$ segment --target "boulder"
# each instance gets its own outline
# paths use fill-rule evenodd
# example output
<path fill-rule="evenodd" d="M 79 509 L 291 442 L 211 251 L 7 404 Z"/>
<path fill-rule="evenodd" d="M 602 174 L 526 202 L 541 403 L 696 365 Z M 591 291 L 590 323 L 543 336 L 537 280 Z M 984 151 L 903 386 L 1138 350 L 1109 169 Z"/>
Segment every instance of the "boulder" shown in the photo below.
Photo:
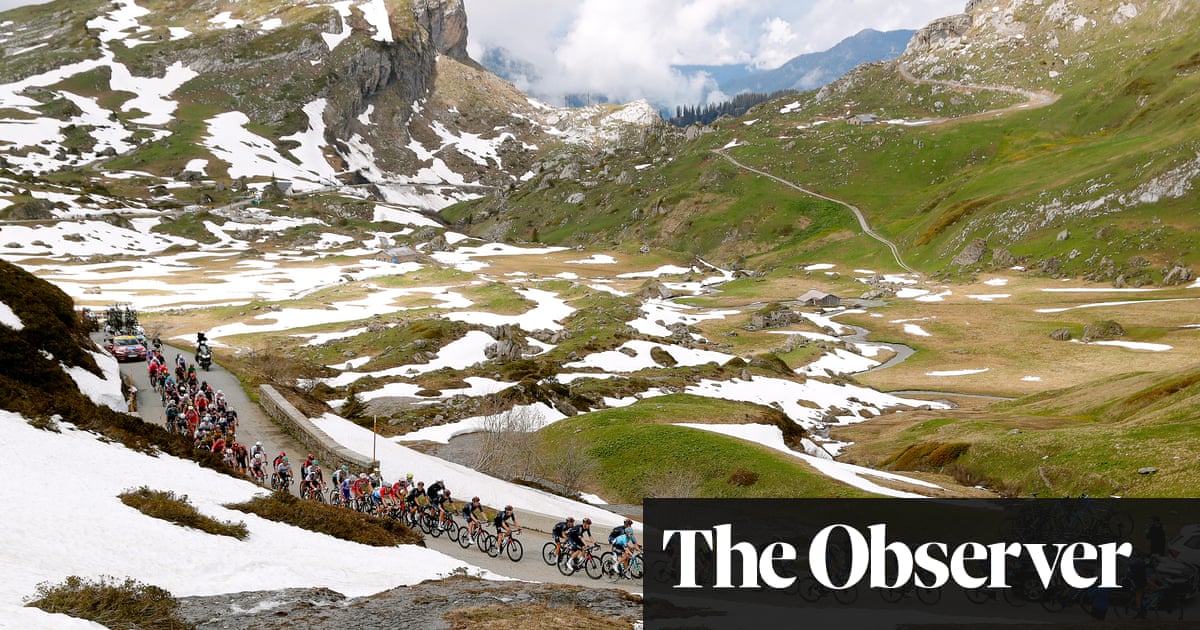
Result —
<path fill-rule="evenodd" d="M 1070 236 L 1069 230 L 1063 229 L 1056 237 L 1057 242 L 1062 242 L 1068 240 Z"/>
<path fill-rule="evenodd" d="M 1192 281 L 1194 277 L 1192 269 L 1180 266 L 1175 266 L 1165 275 L 1163 283 L 1167 285 L 1174 285 L 1181 284 Z"/>
<path fill-rule="evenodd" d="M 1050 333 L 1050 338 L 1059 341 L 1068 341 L 1072 338 L 1072 334 L 1070 328 L 1062 327 L 1064 328 L 1059 328 Z"/>
<path fill-rule="evenodd" d="M 953 264 L 961 266 L 966 266 L 975 264 L 981 261 L 987 250 L 987 243 L 985 239 L 980 238 L 974 240 L 965 247 L 953 260 Z"/>
<path fill-rule="evenodd" d="M 992 262 L 994 266 L 1006 268 L 1014 266 L 1017 262 L 1016 257 L 1006 249 L 1002 248 L 996 248 L 992 250 Z"/>
<path fill-rule="evenodd" d="M 1115 321 L 1111 320 L 1101 320 L 1085 326 L 1082 338 L 1082 341 L 1086 342 L 1109 339 L 1124 336 L 1126 332 L 1122 325 Z"/>

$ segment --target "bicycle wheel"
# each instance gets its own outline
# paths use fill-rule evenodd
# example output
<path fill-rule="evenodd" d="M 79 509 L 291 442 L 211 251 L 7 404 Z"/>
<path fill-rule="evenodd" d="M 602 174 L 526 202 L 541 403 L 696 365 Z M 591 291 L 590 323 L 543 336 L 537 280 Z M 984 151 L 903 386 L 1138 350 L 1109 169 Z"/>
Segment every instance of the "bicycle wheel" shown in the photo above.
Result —
<path fill-rule="evenodd" d="M 465 525 L 459 528 L 457 536 L 457 540 L 461 548 L 466 549 L 470 547 L 473 541 L 469 531 L 469 527 Z"/>
<path fill-rule="evenodd" d="M 514 562 L 519 562 L 523 557 L 523 547 L 520 541 L 515 539 L 510 539 L 507 545 L 507 554 L 510 560 Z"/>
<path fill-rule="evenodd" d="M 1005 603 L 1010 606 L 1015 608 L 1024 606 L 1028 601 L 1022 594 L 1020 590 L 1014 587 L 1002 589 L 1001 595 Z"/>
<path fill-rule="evenodd" d="M 570 576 L 574 574 L 576 570 L 574 560 L 569 554 L 562 554 L 557 564 L 559 571 L 565 576 Z"/>
<path fill-rule="evenodd" d="M 558 555 L 556 552 L 556 544 L 552 541 L 545 544 L 542 549 L 542 559 L 548 566 L 552 566 L 557 563 Z"/>
<path fill-rule="evenodd" d="M 593 579 L 599 579 L 602 575 L 602 570 L 599 558 L 589 554 L 584 566 L 587 575 Z"/>
<path fill-rule="evenodd" d="M 602 568 L 606 565 L 606 561 L 611 558 L 615 558 L 616 556 L 614 552 L 610 551 L 606 551 L 599 556 Z"/>
<path fill-rule="evenodd" d="M 982 604 L 988 601 L 991 597 L 991 595 L 986 587 L 978 587 L 965 590 L 965 594 L 968 600 L 975 604 Z"/>
<path fill-rule="evenodd" d="M 823 596 L 824 592 L 824 587 L 812 576 L 806 576 L 799 580 L 798 593 L 802 599 L 808 602 L 815 602 Z"/>
<path fill-rule="evenodd" d="M 495 544 L 495 536 L 486 532 L 481 532 L 477 534 L 476 541 L 479 550 L 486 553 L 490 547 Z"/>
<path fill-rule="evenodd" d="M 453 522 L 447 523 L 445 531 L 448 538 L 453 541 L 458 542 L 460 534 L 460 528 L 456 526 Z"/>
<path fill-rule="evenodd" d="M 431 534 L 430 522 L 426 515 L 422 514 L 417 517 L 417 521 L 418 525 L 422 532 L 428 535 Z"/>
<path fill-rule="evenodd" d="M 427 533 L 436 538 L 441 536 L 444 531 L 442 525 L 435 516 L 427 515 L 424 521 L 423 530 Z"/>
<path fill-rule="evenodd" d="M 1127 536 L 1132 533 L 1134 527 L 1133 518 L 1128 512 L 1118 511 L 1109 516 L 1108 523 L 1110 533 L 1119 539 Z"/>
<path fill-rule="evenodd" d="M 621 577 L 617 565 L 617 559 L 609 552 L 611 554 L 606 557 L 602 557 L 601 563 L 602 573 L 607 581 L 615 583 Z"/>
<path fill-rule="evenodd" d="M 896 588 L 884 588 L 880 589 L 879 593 L 882 600 L 889 603 L 895 603 L 900 601 L 905 595 L 905 587 L 898 587 Z"/>
<path fill-rule="evenodd" d="M 858 588 L 857 584 L 849 588 L 837 590 L 833 590 L 834 599 L 842 605 L 852 605 L 858 600 Z"/>
<path fill-rule="evenodd" d="M 489 536 L 489 543 L 486 552 L 489 557 L 498 557 L 501 551 L 498 537 L 494 536 Z"/>
<path fill-rule="evenodd" d="M 915 588 L 917 599 L 927 605 L 935 605 L 941 600 L 941 590 L 939 589 L 926 588 L 917 586 Z"/>
<path fill-rule="evenodd" d="M 632 557 L 629 564 L 628 571 L 629 575 L 634 579 L 642 579 L 645 573 L 644 558 L 642 552 L 637 552 Z"/>

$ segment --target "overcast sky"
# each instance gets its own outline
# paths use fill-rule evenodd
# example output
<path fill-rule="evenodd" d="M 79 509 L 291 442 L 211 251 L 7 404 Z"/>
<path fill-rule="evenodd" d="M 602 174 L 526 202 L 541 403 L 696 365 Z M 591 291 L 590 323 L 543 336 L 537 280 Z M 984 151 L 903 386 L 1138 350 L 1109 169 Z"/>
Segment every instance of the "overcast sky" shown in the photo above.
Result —
<path fill-rule="evenodd" d="M 488 47 L 506 47 L 514 56 L 536 64 L 539 78 L 532 82 L 517 81 L 518 87 L 560 105 L 561 94 L 601 93 L 620 103 L 644 97 L 658 103 L 697 103 L 703 91 L 701 81 L 685 79 L 669 67 L 674 64 L 745 64 L 764 69 L 775 68 L 797 55 L 825 50 L 863 29 L 887 30 L 920 28 L 933 19 L 962 12 L 967 0 L 464 0 L 469 22 L 469 53 L 478 60 Z"/>
<path fill-rule="evenodd" d="M 644 97 L 656 103 L 684 104 L 698 103 L 705 90 L 703 80 L 688 80 L 671 70 L 671 64 L 745 64 L 764 69 L 774 68 L 797 55 L 825 50 L 863 29 L 890 30 L 919 28 L 935 18 L 962 12 L 966 0 L 463 0 L 469 17 L 469 53 L 478 60 L 488 48 L 501 47 L 538 68 L 536 81 L 517 81 L 518 87 L 559 105 L 563 94 L 601 93 L 616 101 L 625 102 Z M 0 0 L 0 10 L 45 0 Z"/>

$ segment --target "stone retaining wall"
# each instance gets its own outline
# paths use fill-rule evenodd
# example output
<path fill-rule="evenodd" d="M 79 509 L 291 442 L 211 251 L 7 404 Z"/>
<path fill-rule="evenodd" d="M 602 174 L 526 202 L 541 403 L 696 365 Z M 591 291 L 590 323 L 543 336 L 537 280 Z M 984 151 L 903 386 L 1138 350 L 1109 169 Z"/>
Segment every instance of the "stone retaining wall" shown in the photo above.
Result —
<path fill-rule="evenodd" d="M 352 473 L 369 472 L 374 469 L 374 461 L 340 445 L 315 425 L 303 414 L 287 401 L 276 389 L 269 385 L 260 385 L 260 404 L 264 411 L 294 439 L 302 445 L 320 461 L 323 469 L 331 471 L 343 465 L 347 465 Z M 303 457 L 295 453 L 294 461 L 298 464 L 303 461 Z"/>

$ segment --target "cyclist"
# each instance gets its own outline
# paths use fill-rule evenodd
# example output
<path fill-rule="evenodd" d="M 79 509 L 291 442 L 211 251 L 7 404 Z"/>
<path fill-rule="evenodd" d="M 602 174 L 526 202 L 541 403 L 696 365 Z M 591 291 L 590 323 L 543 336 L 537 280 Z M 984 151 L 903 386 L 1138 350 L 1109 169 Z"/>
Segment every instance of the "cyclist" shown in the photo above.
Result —
<path fill-rule="evenodd" d="M 393 486 L 386 483 L 381 483 L 380 487 L 375 490 L 379 497 L 380 503 L 378 513 L 382 516 L 385 512 L 392 512 L 397 506 L 397 496 Z"/>
<path fill-rule="evenodd" d="M 438 479 L 426 489 L 426 495 L 432 500 L 434 497 L 439 496 L 440 493 L 445 487 L 442 479 Z"/>
<path fill-rule="evenodd" d="M 450 489 L 446 489 L 441 492 L 441 497 L 437 504 L 438 512 L 439 527 L 444 530 L 448 529 L 453 526 L 453 522 L 450 509 L 454 504 Z"/>
<path fill-rule="evenodd" d="M 368 477 L 373 488 L 379 488 L 383 483 L 382 477 L 378 468 L 375 468 L 371 474 Z"/>
<path fill-rule="evenodd" d="M 313 459 L 306 475 L 304 486 L 305 491 L 304 495 L 307 499 L 312 494 L 318 493 L 324 484 L 323 473 L 319 465 L 319 460 Z"/>
<path fill-rule="evenodd" d="M 257 454 L 261 454 L 265 459 L 265 449 L 262 445 L 261 441 L 256 441 L 255 445 L 250 449 L 250 453 L 251 457 Z"/>
<path fill-rule="evenodd" d="M 275 470 L 280 479 L 280 487 L 285 490 L 290 488 L 292 469 L 291 465 L 286 455 L 282 455 L 276 459 Z"/>
<path fill-rule="evenodd" d="M 307 479 L 309 466 L 310 467 L 315 459 L 314 455 L 310 452 L 302 464 L 301 463 L 300 471 L 302 479 Z"/>
<path fill-rule="evenodd" d="M 624 574 L 634 553 L 641 551 L 641 546 L 637 541 L 634 532 L 631 519 L 626 519 L 624 532 L 614 540 L 612 547 L 613 552 L 619 556 L 616 566 L 620 574 Z"/>
<path fill-rule="evenodd" d="M 483 509 L 481 505 L 479 496 L 472 497 L 471 502 L 465 505 L 462 510 L 464 521 L 468 526 L 468 536 L 474 536 L 482 527 L 479 515 L 483 513 Z"/>
<path fill-rule="evenodd" d="M 263 453 L 259 452 L 251 456 L 250 465 L 251 475 L 261 484 L 265 476 L 265 457 Z"/>
<path fill-rule="evenodd" d="M 370 493 L 370 487 L 365 474 L 360 472 L 357 478 L 352 478 L 351 485 L 351 496 L 353 500 L 360 501 L 367 500 Z"/>
<path fill-rule="evenodd" d="M 575 520 L 573 516 L 568 516 L 565 520 L 556 523 L 552 531 L 553 538 L 555 545 L 555 556 L 560 557 L 562 553 L 562 546 L 566 539 L 566 532 L 575 525 Z"/>
<path fill-rule="evenodd" d="M 576 569 L 583 565 L 582 564 L 585 546 L 594 544 L 594 539 L 590 531 L 591 519 L 586 517 L 580 523 L 567 530 L 567 541 L 569 545 L 571 553 L 570 559 Z M 588 541 L 583 540 L 585 535 Z"/>
<path fill-rule="evenodd" d="M 418 509 L 418 502 L 421 497 L 425 495 L 424 481 L 420 481 L 410 490 L 405 500 L 408 513 L 412 515 L 416 513 Z"/>
<path fill-rule="evenodd" d="M 496 529 L 497 535 L 496 544 L 498 548 L 503 549 L 505 541 L 511 539 L 514 528 L 519 528 L 511 505 L 506 505 L 504 510 L 497 513 L 493 520 L 493 524 Z"/>
<path fill-rule="evenodd" d="M 331 478 L 332 483 L 336 486 L 340 487 L 343 480 L 347 479 L 349 475 L 348 465 L 342 465 L 339 469 L 335 470 Z"/>

